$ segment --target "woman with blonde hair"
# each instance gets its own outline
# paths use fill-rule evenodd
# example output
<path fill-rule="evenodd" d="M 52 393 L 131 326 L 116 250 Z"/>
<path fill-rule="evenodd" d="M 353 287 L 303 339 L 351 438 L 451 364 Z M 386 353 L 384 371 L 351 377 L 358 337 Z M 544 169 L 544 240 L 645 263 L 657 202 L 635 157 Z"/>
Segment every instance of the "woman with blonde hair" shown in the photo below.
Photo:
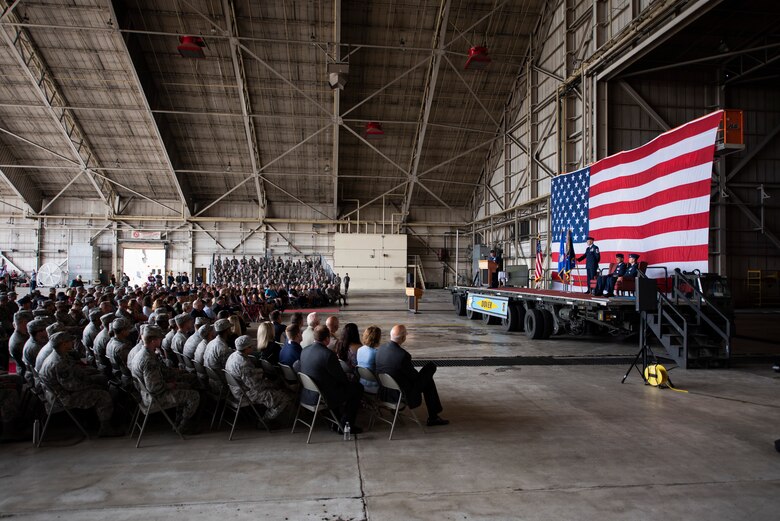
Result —
<path fill-rule="evenodd" d="M 257 336 L 257 345 L 259 352 L 259 357 L 275 365 L 279 363 L 279 356 L 281 349 L 281 345 L 274 340 L 274 330 L 273 323 L 269 321 L 259 322 Z"/>

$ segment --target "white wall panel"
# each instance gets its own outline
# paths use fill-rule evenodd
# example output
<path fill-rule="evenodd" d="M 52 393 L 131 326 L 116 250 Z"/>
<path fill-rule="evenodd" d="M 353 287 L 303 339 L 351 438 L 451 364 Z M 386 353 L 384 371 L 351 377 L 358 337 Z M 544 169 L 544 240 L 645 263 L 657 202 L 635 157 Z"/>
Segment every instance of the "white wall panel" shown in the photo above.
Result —
<path fill-rule="evenodd" d="M 342 276 L 349 272 L 351 289 L 397 289 L 402 290 L 405 286 L 407 258 L 407 235 L 351 234 L 336 233 L 334 237 L 334 270 Z"/>

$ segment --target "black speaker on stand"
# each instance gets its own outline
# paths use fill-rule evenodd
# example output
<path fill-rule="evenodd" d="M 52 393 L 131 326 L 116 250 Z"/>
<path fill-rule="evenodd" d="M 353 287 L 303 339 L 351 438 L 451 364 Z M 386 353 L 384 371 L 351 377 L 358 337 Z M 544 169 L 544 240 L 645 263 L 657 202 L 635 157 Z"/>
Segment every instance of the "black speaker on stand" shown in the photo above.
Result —
<path fill-rule="evenodd" d="M 621 383 L 624 383 L 633 368 L 636 368 L 639 373 L 641 378 L 645 381 L 644 371 L 652 358 L 654 363 L 658 363 L 656 356 L 648 344 L 647 339 L 647 313 L 657 311 L 658 307 L 658 290 L 655 280 L 640 276 L 635 280 L 636 294 L 635 309 L 640 315 L 639 340 L 639 350 L 630 366 L 622 379 Z M 639 366 L 641 361 L 641 369 Z"/>

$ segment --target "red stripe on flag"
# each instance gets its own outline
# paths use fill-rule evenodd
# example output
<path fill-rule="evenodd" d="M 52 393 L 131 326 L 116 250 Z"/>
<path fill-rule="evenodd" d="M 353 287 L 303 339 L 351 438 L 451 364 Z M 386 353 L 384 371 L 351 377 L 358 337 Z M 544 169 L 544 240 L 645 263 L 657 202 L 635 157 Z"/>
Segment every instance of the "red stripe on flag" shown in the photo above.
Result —
<path fill-rule="evenodd" d="M 710 193 L 711 182 L 710 178 L 702 181 L 687 184 L 660 191 L 639 200 L 607 204 L 599 206 L 590 210 L 589 215 L 590 219 L 594 219 L 607 216 L 640 213 L 661 205 L 707 195 Z M 606 240 L 599 230 L 599 240 Z"/>
<path fill-rule="evenodd" d="M 641 159 L 659 150 L 674 144 L 682 140 L 702 133 L 717 127 L 722 117 L 723 111 L 718 111 L 699 119 L 676 128 L 661 135 L 645 145 L 635 149 L 618 153 L 600 160 L 591 166 L 591 175 L 623 163 L 630 163 Z"/>
<path fill-rule="evenodd" d="M 591 186 L 589 192 L 590 198 L 614 190 L 632 188 L 644 185 L 680 170 L 697 166 L 712 162 L 713 158 L 714 145 L 673 158 L 669 160 L 655 165 L 647 170 L 630 175 L 626 175 Z"/>
<path fill-rule="evenodd" d="M 609 240 L 615 238 L 631 240 L 640 239 L 646 239 L 660 234 L 701 229 L 709 227 L 709 212 L 705 212 L 697 214 L 682 215 L 646 223 L 641 226 L 634 226 L 616 227 L 599 229 L 598 233 L 600 240 Z"/>

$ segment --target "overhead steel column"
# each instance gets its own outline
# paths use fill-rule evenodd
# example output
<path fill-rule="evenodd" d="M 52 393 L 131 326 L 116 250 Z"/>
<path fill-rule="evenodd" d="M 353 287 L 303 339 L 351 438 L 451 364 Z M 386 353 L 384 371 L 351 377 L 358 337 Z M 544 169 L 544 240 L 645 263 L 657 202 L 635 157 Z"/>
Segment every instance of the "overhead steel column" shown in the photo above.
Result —
<path fill-rule="evenodd" d="M 181 166 L 171 131 L 163 117 L 152 111 L 150 100 L 156 99 L 156 89 L 150 74 L 146 72 L 145 62 L 139 41 L 140 36 L 133 33 L 123 33 L 122 30 L 133 27 L 128 12 L 128 6 L 124 0 L 109 0 L 108 5 L 113 21 L 116 33 L 122 40 L 122 46 L 132 66 L 130 71 L 137 86 L 143 102 L 143 109 L 151 120 L 151 128 L 160 144 L 163 152 L 161 158 L 164 162 L 178 192 L 182 203 L 182 215 L 186 217 L 185 208 L 191 216 L 196 211 L 191 188 L 188 178 L 176 171 L 176 167 Z"/>
<path fill-rule="evenodd" d="M 333 89 L 333 114 L 334 118 L 332 152 L 332 164 L 331 166 L 333 178 L 333 219 L 338 218 L 338 204 L 339 148 L 339 141 L 340 127 L 343 122 L 340 115 L 340 93 L 341 89 L 337 87 Z M 341 42 L 341 0 L 334 0 L 334 41 L 335 45 L 334 54 L 334 58 L 336 62 L 341 62 L 341 56 L 340 46 Z"/>
<path fill-rule="evenodd" d="M 441 62 L 445 51 L 445 41 L 451 2 L 447 0 L 443 0 L 438 19 L 438 25 L 433 44 L 433 56 L 430 64 L 423 96 L 423 104 L 415 142 L 410 163 L 410 181 L 406 187 L 406 192 L 401 217 L 402 223 L 406 222 L 408 215 L 415 186 L 418 182 L 418 169 L 422 153 L 433 100 L 435 94 Z"/>
<path fill-rule="evenodd" d="M 34 213 L 41 212 L 43 197 L 40 191 L 32 182 L 30 176 L 26 176 L 16 168 L 0 168 L 0 176 L 22 200 L 31 208 Z M 16 161 L 11 155 L 8 147 L 0 147 L 0 164 L 12 164 Z"/>
<path fill-rule="evenodd" d="M 73 112 L 67 108 L 69 104 L 65 98 L 27 30 L 1 23 L 0 34 L 14 57 L 33 85 L 35 92 L 39 97 L 67 140 L 67 144 L 78 161 L 82 169 L 86 171 L 88 178 L 107 208 L 109 215 L 113 214 L 117 195 L 110 183 L 106 179 L 95 176 L 91 168 L 101 166 Z M 21 21 L 15 12 L 6 11 L 7 15 L 5 19 L 8 23 L 17 23 Z M 9 7 L 7 0 L 0 0 L 0 8 L 7 11 Z"/>
<path fill-rule="evenodd" d="M 259 171 L 262 165 L 261 157 L 257 143 L 256 131 L 251 117 L 252 111 L 245 71 L 240 46 L 238 30 L 235 18 L 235 12 L 233 0 L 223 0 L 223 9 L 226 20 L 233 66 L 239 88 L 238 92 L 241 105 L 243 123 L 249 151 L 255 186 L 259 204 L 258 217 L 263 219 L 267 204 L 265 191 Z"/>

